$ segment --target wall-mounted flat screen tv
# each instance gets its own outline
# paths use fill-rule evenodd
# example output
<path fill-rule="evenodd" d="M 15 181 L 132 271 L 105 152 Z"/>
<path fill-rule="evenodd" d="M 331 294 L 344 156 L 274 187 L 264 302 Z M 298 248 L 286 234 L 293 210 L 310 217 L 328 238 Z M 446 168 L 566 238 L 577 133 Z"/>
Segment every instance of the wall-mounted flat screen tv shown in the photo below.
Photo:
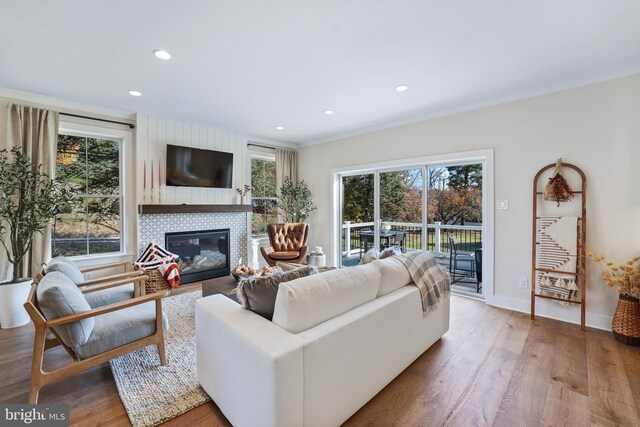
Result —
<path fill-rule="evenodd" d="M 233 176 L 233 153 L 224 152 L 194 148 L 172 145 L 167 145 L 166 178 L 166 186 L 173 186 L 203 187 L 224 188 L 231 188 Z"/>

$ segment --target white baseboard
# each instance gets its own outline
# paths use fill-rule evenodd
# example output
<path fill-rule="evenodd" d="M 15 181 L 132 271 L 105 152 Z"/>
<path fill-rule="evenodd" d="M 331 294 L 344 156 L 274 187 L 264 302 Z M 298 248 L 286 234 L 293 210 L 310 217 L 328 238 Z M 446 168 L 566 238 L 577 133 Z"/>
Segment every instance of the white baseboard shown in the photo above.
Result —
<path fill-rule="evenodd" d="M 579 306 L 572 306 L 568 307 L 555 303 L 538 300 L 536 303 L 536 316 L 544 317 L 575 324 L 580 324 L 580 311 Z M 502 296 L 495 295 L 486 304 L 498 307 L 529 314 L 530 312 L 530 302 L 523 300 Z M 586 317 L 586 326 L 607 331 L 611 331 L 612 316 L 590 313 L 587 310 Z"/>

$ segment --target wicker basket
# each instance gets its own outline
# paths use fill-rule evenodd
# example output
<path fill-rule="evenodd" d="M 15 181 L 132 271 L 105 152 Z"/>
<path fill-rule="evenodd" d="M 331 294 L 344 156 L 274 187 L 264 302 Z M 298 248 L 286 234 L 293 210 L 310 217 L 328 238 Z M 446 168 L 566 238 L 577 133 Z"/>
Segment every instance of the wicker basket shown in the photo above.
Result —
<path fill-rule="evenodd" d="M 618 304 L 612 322 L 612 330 L 616 339 L 628 345 L 640 346 L 640 301 L 636 298 L 631 297 L 626 295 L 620 294 Z"/>
<path fill-rule="evenodd" d="M 169 289 L 166 281 L 158 269 L 154 269 L 152 270 L 145 270 L 144 274 L 148 276 L 148 278 L 145 283 L 145 294 L 149 294 L 157 292 L 162 290 Z"/>

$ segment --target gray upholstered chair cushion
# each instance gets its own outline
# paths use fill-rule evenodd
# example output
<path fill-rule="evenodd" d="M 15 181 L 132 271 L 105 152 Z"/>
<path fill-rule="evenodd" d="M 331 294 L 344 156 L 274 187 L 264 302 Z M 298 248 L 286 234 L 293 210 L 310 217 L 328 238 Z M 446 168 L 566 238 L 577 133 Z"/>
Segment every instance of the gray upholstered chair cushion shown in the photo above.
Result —
<path fill-rule="evenodd" d="M 283 273 L 279 272 L 265 276 L 253 276 L 240 281 L 236 290 L 238 300 L 243 307 L 256 313 L 270 320 L 272 319 L 279 284 L 317 273 L 317 269 L 312 266 L 304 266 Z"/>
<path fill-rule="evenodd" d="M 91 308 L 95 308 L 123 301 L 128 300 L 134 297 L 134 289 L 133 283 L 114 287 L 94 292 L 85 293 L 84 295 Z"/>
<path fill-rule="evenodd" d="M 69 278 L 72 282 L 77 284 L 85 281 L 84 276 L 80 270 L 69 258 L 65 257 L 56 257 L 51 260 L 45 267 L 45 274 L 55 271 L 59 271 Z"/>
<path fill-rule="evenodd" d="M 112 349 L 138 340 L 152 335 L 155 331 L 155 302 L 147 303 L 116 311 L 102 315 L 96 317 L 95 326 L 91 335 L 87 341 L 81 344 L 72 347 L 74 351 L 80 359 L 85 359 Z M 163 312 L 163 326 L 166 331 L 169 327 L 168 319 Z"/>
<path fill-rule="evenodd" d="M 59 271 L 52 271 L 42 278 L 37 287 L 37 297 L 38 305 L 47 320 L 52 320 L 58 318 L 90 310 L 91 307 L 80 290 L 69 278 Z M 72 347 L 86 342 L 92 333 L 95 322 L 94 318 L 89 318 L 67 324 L 54 327 L 56 332 L 67 346 Z"/>

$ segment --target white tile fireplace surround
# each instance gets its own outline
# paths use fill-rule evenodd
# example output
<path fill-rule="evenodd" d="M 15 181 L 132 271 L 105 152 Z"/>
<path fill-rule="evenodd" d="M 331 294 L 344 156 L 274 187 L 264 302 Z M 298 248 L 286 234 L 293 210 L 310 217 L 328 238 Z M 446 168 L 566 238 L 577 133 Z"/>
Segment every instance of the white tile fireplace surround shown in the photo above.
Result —
<path fill-rule="evenodd" d="M 207 213 L 179 213 L 157 214 L 139 214 L 138 254 L 142 251 L 150 241 L 154 241 L 164 247 L 165 242 L 165 233 L 177 232 L 208 230 L 230 228 L 230 264 L 231 268 L 237 265 L 240 258 L 247 262 L 247 231 L 249 214 L 245 212 L 209 212 Z"/>

